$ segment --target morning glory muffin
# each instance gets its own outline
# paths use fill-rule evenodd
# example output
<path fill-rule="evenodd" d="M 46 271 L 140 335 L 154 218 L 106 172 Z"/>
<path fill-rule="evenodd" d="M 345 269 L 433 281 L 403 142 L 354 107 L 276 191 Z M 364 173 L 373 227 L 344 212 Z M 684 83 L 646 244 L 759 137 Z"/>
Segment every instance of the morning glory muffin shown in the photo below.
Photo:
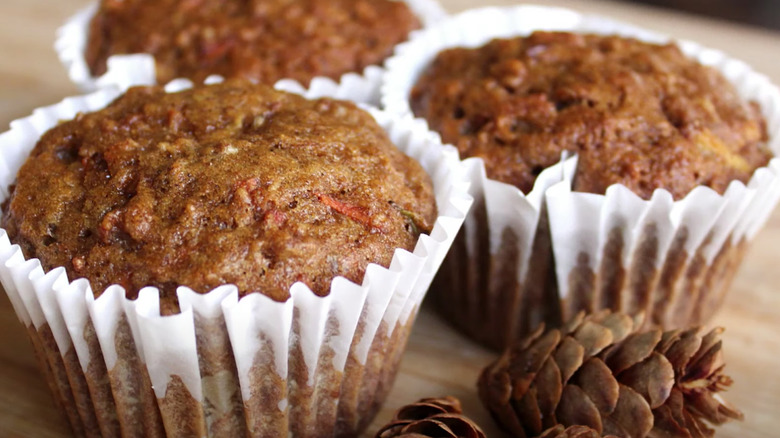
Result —
<path fill-rule="evenodd" d="M 314 77 L 323 76 L 335 79 L 348 72 L 361 72 L 369 65 L 379 65 L 392 53 L 394 46 L 406 40 L 409 33 L 421 26 L 420 20 L 403 1 L 381 0 L 227 0 L 164 0 L 156 1 L 134 0 L 102 0 L 91 22 L 85 59 L 93 76 L 100 76 L 107 70 L 106 61 L 111 55 L 145 53 L 153 55 L 156 62 L 158 84 L 163 84 L 175 78 L 185 77 L 198 82 L 213 74 L 231 78 L 239 77 L 272 84 L 281 79 L 294 79 L 306 85 Z"/>
<path fill-rule="evenodd" d="M 777 150 L 777 132 L 770 132 L 776 89 L 742 63 L 692 43 L 681 46 L 625 24 L 613 23 L 615 29 L 638 38 L 600 33 L 606 22 L 571 12 L 518 7 L 469 11 L 413 38 L 389 61 L 383 100 L 387 106 L 425 119 L 433 130 L 484 171 L 471 178 L 475 207 L 431 289 L 437 309 L 455 326 L 481 343 L 500 350 L 541 323 L 556 326 L 581 311 L 590 312 L 607 309 L 645 316 L 645 323 L 669 329 L 707 323 L 721 304 L 758 224 L 776 202 L 767 175 L 774 175 L 770 162 Z M 563 23 L 579 20 L 573 31 L 533 31 L 535 13 L 541 22 L 560 14 Z M 497 22 L 495 30 L 481 24 Z"/>
<path fill-rule="evenodd" d="M 698 186 L 709 186 L 721 194 L 733 179 L 746 182 L 757 168 L 765 166 L 772 156 L 767 145 L 767 130 L 758 104 L 741 99 L 734 86 L 717 71 L 685 56 L 675 44 L 658 45 L 624 37 L 560 32 L 535 32 L 528 36 L 494 40 L 477 49 L 457 48 L 442 51 L 420 77 L 409 98 L 415 115 L 427 119 L 433 130 L 440 132 L 444 141 L 456 145 L 464 157 L 482 157 L 489 177 L 518 187 L 524 193 L 530 192 L 539 173 L 558 162 L 563 151 L 579 154 L 573 190 L 601 194 L 612 184 L 622 184 L 647 200 L 655 189 L 666 189 L 679 199 Z"/>
<path fill-rule="evenodd" d="M 327 293 L 332 279 L 338 275 L 359 283 L 369 262 L 387 266 L 396 248 L 412 249 L 420 233 L 429 233 L 437 213 L 430 179 L 418 164 L 395 147 L 369 114 L 350 103 L 329 99 L 311 100 L 239 80 L 169 94 L 159 87 L 133 88 L 102 111 L 80 115 L 51 129 L 41 139 L 20 171 L 1 222 L 13 242 L 20 244 L 26 256 L 39 258 L 46 270 L 63 265 L 72 279 L 86 277 L 97 295 L 112 283 L 122 285 L 132 299 L 143 286 L 159 287 L 164 297 L 173 299 L 175 288 L 182 285 L 203 293 L 223 284 L 235 284 L 242 295 L 258 291 L 280 302 L 288 299 L 290 285 L 300 280 L 321 296 Z"/>
<path fill-rule="evenodd" d="M 428 149 L 430 138 L 412 139 L 401 121 L 357 108 L 353 103 L 326 98 L 311 100 L 241 79 L 174 92 L 158 87 L 134 87 L 112 100 L 120 91 L 109 90 L 40 110 L 47 117 L 74 114 L 50 129 L 1 138 L 15 142 L 5 149 L 4 162 L 13 164 L 16 178 L 2 207 L 3 255 L 15 254 L 40 271 L 40 277 L 2 273 L 2 279 L 44 280 L 33 288 L 5 281 L 4 286 L 14 302 L 38 300 L 51 319 L 27 327 L 54 395 L 76 434 L 88 436 L 356 436 L 370 422 L 392 385 L 416 312 L 433 274 L 426 253 L 442 257 L 457 230 L 444 231 L 439 224 L 433 182 L 415 156 Z M 450 190 L 448 166 L 458 166 L 456 156 L 444 157 L 443 152 L 430 169 L 437 170 L 436 190 Z M 389 138 L 401 132 L 398 148 Z M 75 114 L 72 105 L 92 111 Z"/>

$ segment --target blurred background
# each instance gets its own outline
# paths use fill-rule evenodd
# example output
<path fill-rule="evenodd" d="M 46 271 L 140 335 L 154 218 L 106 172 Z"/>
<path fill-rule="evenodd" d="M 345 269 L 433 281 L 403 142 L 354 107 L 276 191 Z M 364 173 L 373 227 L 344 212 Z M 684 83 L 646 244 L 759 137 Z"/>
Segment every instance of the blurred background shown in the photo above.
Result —
<path fill-rule="evenodd" d="M 639 3 L 714 17 L 774 29 L 780 29 L 780 0 L 623 0 L 628 2 Z"/>

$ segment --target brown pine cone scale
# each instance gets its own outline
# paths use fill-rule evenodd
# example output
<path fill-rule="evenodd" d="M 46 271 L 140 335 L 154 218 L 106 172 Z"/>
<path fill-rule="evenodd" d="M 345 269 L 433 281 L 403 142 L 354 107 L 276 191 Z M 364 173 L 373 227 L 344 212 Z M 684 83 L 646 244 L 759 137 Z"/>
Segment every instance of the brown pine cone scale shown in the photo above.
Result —
<path fill-rule="evenodd" d="M 385 426 L 376 434 L 376 438 L 425 438 L 429 437 L 446 438 L 486 438 L 486 436 L 476 423 L 462 414 L 460 401 L 453 397 L 447 397 L 422 399 L 412 404 L 403 407 L 396 412 L 392 421 Z"/>
<path fill-rule="evenodd" d="M 507 350 L 499 359 L 484 370 L 479 381 L 480 398 L 502 428 L 519 438 L 541 437 L 548 438 L 607 436 L 634 438 L 710 438 L 715 433 L 708 425 L 719 425 L 732 419 L 742 419 L 742 414 L 723 400 L 718 393 L 731 386 L 731 379 L 723 374 L 721 329 L 716 329 L 702 336 L 697 328 L 664 332 L 659 329 L 640 331 L 638 322 L 626 315 L 606 311 L 588 316 L 579 315 L 559 329 L 546 330 L 542 327 Z"/>

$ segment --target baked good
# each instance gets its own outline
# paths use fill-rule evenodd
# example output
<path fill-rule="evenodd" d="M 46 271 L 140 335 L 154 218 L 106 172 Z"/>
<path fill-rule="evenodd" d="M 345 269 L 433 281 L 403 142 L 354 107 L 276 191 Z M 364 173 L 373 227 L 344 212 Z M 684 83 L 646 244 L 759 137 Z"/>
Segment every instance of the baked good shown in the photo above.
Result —
<path fill-rule="evenodd" d="M 432 286 L 431 300 L 450 323 L 481 344 L 500 350 L 542 322 L 554 327 L 581 311 L 607 309 L 645 316 L 645 323 L 671 329 L 707 323 L 721 305 L 750 242 L 777 203 L 772 187 L 780 178 L 773 155 L 780 151 L 779 90 L 746 64 L 692 42 L 669 44 L 670 38 L 612 19 L 556 8 L 517 6 L 469 10 L 415 35 L 388 60 L 381 101 L 390 112 L 422 116 L 446 143 L 454 144 L 470 166 L 471 195 L 476 199 L 469 217 Z"/>
<path fill-rule="evenodd" d="M 93 76 L 98 76 L 106 72 L 106 61 L 109 56 L 118 54 L 151 53 L 156 61 L 158 84 L 179 77 L 185 77 L 199 82 L 213 74 L 229 77 L 241 77 L 271 84 L 288 77 L 305 84 L 318 75 L 337 79 L 347 72 L 362 72 L 368 65 L 379 65 L 391 54 L 395 45 L 405 40 L 409 32 L 420 27 L 420 22 L 405 2 L 388 0 L 254 0 L 250 1 L 178 0 L 145 1 L 141 0 L 103 0 L 90 25 L 86 59 Z"/>
<path fill-rule="evenodd" d="M 39 258 L 45 270 L 64 265 L 71 279 L 86 277 L 97 295 L 112 283 L 123 286 L 132 300 L 143 286 L 157 286 L 166 298 L 174 299 L 176 287 L 184 285 L 203 293 L 223 284 L 236 284 L 241 295 L 258 291 L 280 302 L 288 299 L 291 285 L 299 280 L 321 295 L 326 294 L 334 277 L 341 276 L 359 283 L 369 262 L 388 266 L 395 248 L 413 249 L 420 232 L 429 233 L 437 213 L 430 179 L 418 163 L 398 150 L 369 114 L 346 102 L 329 99 L 311 100 L 241 80 L 169 94 L 159 87 L 133 88 L 102 111 L 77 116 L 45 133 L 20 171 L 1 222 L 13 242 L 20 244 L 26 256 Z"/>
<path fill-rule="evenodd" d="M 535 32 L 528 36 L 494 40 L 477 49 L 455 48 L 441 52 L 426 69 L 411 92 L 411 106 L 416 116 L 425 118 L 446 142 L 455 144 L 464 157 L 482 157 L 489 177 L 518 187 L 524 193 L 530 192 L 539 172 L 559 162 L 563 150 L 579 154 L 574 190 L 602 194 L 611 185 L 620 183 L 647 200 L 656 188 L 667 189 L 678 200 L 697 186 L 708 186 L 722 194 L 733 179 L 746 182 L 757 168 L 765 166 L 770 159 L 765 122 L 757 103 L 746 103 L 720 72 L 685 56 L 675 44 L 657 45 L 625 37 L 561 32 Z"/>
<path fill-rule="evenodd" d="M 124 94 L 114 87 L 42 108 L 0 136 L 0 152 L 4 229 L 0 229 L 0 280 L 29 336 L 57 405 L 76 436 L 251 436 L 346 437 L 359 435 L 375 415 L 392 386 L 417 311 L 434 274 L 465 217 L 469 203 L 457 157 L 417 123 L 374 110 L 361 111 L 354 104 L 326 98 L 311 100 L 239 80 L 177 92 L 155 87 L 135 88 Z M 344 95 L 347 85 L 330 92 L 307 90 L 306 97 Z M 237 283 L 208 290 L 214 277 Z M 271 266 L 262 263 L 269 253 L 276 255 Z M 115 280 L 128 288 L 104 287 Z"/>

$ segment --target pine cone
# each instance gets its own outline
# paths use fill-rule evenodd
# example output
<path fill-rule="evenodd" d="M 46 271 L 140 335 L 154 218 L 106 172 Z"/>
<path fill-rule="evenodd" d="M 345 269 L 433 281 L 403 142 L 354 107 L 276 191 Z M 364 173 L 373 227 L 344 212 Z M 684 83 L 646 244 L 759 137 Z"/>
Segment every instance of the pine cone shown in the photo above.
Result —
<path fill-rule="evenodd" d="M 595 430 L 586 426 L 573 426 L 566 428 L 562 425 L 558 425 L 549 429 L 542 433 L 538 438 L 601 438 L 601 434 Z M 612 435 L 609 435 L 604 438 L 617 438 Z"/>
<path fill-rule="evenodd" d="M 428 398 L 422 399 L 417 402 L 403 407 L 397 411 L 392 421 L 377 432 L 376 438 L 423 438 L 427 437 L 458 438 L 486 438 L 484 432 L 471 420 L 462 414 L 460 400 L 450 396 L 441 398 Z"/>
<path fill-rule="evenodd" d="M 636 438 L 689 438 L 712 437 L 714 433 L 704 422 L 719 425 L 731 419 L 742 419 L 742 414 L 722 400 L 717 393 L 726 389 L 733 381 L 724 375 L 720 336 L 722 329 L 716 329 L 702 337 L 698 328 L 663 332 L 659 329 L 638 331 L 638 323 L 628 316 L 606 311 L 586 317 L 582 313 L 560 329 L 545 331 L 543 327 L 508 349 L 499 359 L 484 370 L 479 381 L 480 398 L 502 428 L 521 438 L 538 436 L 544 430 L 558 425 L 590 427 L 600 434 Z"/>

